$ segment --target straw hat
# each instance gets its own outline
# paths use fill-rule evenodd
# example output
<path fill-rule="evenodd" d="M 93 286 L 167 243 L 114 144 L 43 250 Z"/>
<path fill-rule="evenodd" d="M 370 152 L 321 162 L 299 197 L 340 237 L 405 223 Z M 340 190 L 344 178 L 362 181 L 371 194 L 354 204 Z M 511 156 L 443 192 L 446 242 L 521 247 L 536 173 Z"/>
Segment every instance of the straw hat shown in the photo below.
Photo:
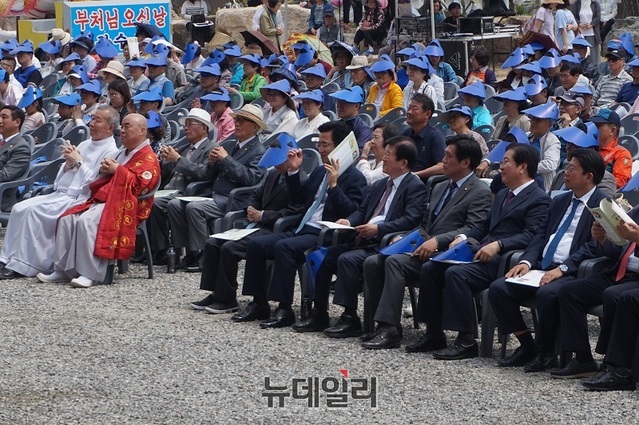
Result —
<path fill-rule="evenodd" d="M 264 117 L 262 109 L 254 105 L 250 104 L 246 104 L 238 111 L 229 114 L 234 118 L 241 117 L 251 121 L 259 126 L 260 130 L 263 130 L 267 128 L 266 124 L 263 120 Z"/>
<path fill-rule="evenodd" d="M 98 71 L 98 74 L 103 78 L 105 77 L 104 73 L 108 73 L 112 74 L 121 79 L 126 80 L 126 78 L 123 73 L 124 67 L 118 60 L 113 60 L 108 62 L 106 67 Z"/>
<path fill-rule="evenodd" d="M 49 41 L 57 40 L 60 41 L 61 45 L 64 46 L 68 44 L 71 40 L 71 36 L 67 31 L 66 33 L 63 29 L 57 28 L 53 28 L 51 31 L 51 39 L 50 37 Z"/>

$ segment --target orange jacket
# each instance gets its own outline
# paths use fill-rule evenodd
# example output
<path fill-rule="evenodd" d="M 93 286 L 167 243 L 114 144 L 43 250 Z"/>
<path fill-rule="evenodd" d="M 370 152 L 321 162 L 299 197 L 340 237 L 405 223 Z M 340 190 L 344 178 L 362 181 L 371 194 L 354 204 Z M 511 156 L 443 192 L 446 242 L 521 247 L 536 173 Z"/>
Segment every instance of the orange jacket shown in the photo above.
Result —
<path fill-rule="evenodd" d="M 600 147 L 599 152 L 604 160 L 607 170 L 612 173 L 615 178 L 617 188 L 620 188 L 626 184 L 631 177 L 632 169 L 632 157 L 629 151 L 623 147 L 618 145 L 618 140 L 616 139 L 605 147 Z"/>

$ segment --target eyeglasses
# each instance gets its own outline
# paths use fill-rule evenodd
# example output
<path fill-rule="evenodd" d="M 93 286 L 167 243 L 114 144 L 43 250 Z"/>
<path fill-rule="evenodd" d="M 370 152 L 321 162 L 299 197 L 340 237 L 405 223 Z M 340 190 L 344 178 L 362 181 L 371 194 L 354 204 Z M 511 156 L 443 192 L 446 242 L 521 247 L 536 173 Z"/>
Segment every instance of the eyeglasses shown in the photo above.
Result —
<path fill-rule="evenodd" d="M 610 62 L 615 62 L 621 60 L 621 58 L 617 57 L 607 57 L 607 61 Z"/>
<path fill-rule="evenodd" d="M 185 122 L 184 126 L 187 127 L 202 126 L 204 126 L 204 124 L 200 122 L 190 120 L 192 121 L 189 121 Z"/>
<path fill-rule="evenodd" d="M 245 122 L 249 122 L 250 121 L 242 117 L 240 117 L 238 116 L 233 119 L 235 123 L 237 123 L 241 124 Z"/>
<path fill-rule="evenodd" d="M 565 174 L 570 174 L 574 172 L 580 173 L 578 172 L 584 173 L 583 169 L 580 169 L 576 168 L 572 165 L 567 165 L 565 168 Z"/>
<path fill-rule="evenodd" d="M 317 149 L 321 148 L 323 149 L 327 149 L 335 145 L 325 142 L 318 142 L 317 144 L 316 142 Z"/>

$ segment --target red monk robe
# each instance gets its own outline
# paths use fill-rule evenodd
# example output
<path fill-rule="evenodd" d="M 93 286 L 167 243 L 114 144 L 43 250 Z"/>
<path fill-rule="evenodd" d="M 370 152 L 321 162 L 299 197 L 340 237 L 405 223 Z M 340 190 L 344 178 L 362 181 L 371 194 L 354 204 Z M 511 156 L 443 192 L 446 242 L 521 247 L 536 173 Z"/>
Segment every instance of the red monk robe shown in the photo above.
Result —
<path fill-rule="evenodd" d="M 160 179 L 160 168 L 158 160 L 151 147 L 147 145 L 142 148 L 126 163 L 117 167 L 114 174 L 101 177 L 89 185 L 92 197 L 84 203 L 73 207 L 63 213 L 61 217 L 86 211 L 96 202 L 106 203 L 100 221 L 94 251 L 94 255 L 99 258 L 125 260 L 130 258 L 135 249 L 136 230 L 139 223 L 149 217 L 154 198 L 138 201 L 138 197 L 146 194 L 158 186 Z"/>

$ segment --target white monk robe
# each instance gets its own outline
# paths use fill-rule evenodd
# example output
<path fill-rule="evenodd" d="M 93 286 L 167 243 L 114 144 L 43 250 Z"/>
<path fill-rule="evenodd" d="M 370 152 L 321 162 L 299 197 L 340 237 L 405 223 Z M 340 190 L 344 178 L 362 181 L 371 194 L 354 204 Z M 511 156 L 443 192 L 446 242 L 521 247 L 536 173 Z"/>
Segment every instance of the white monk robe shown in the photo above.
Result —
<path fill-rule="evenodd" d="M 58 227 L 55 237 L 53 260 L 55 270 L 63 272 L 71 279 L 81 276 L 87 277 L 95 282 L 103 282 L 106 275 L 106 271 L 110 260 L 97 257 L 93 254 L 101 217 L 105 204 L 100 202 L 94 204 L 87 210 L 80 214 L 67 215 L 58 221 Z M 127 155 L 126 149 L 121 148 L 114 157 L 118 164 L 124 165 L 143 147 L 149 145 L 148 139 Z"/>
<path fill-rule="evenodd" d="M 12 209 L 2 249 L 0 253 L 0 259 L 6 266 L 10 270 L 29 277 L 35 276 L 41 272 L 47 274 L 53 272 L 53 256 L 56 224 L 59 216 L 71 206 L 77 203 L 84 202 L 90 195 L 88 184 L 96 178 L 102 160 L 118 151 L 115 140 L 112 136 L 102 140 L 94 141 L 90 139 L 83 142 L 77 148 L 82 158 L 82 165 L 77 169 L 72 169 L 65 172 L 63 163 L 54 182 L 54 192 L 50 194 L 36 197 L 17 203 Z"/>

